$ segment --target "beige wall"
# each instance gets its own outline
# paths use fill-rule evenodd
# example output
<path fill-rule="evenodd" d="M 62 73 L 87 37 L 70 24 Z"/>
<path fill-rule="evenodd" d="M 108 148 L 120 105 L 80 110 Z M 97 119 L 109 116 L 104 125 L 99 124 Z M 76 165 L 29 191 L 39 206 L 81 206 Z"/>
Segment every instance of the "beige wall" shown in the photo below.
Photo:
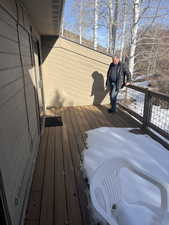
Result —
<path fill-rule="evenodd" d="M 60 38 L 58 40 L 45 37 L 43 44 L 43 53 L 44 57 L 43 70 L 44 85 L 45 97 L 46 106 L 62 106 L 75 105 L 73 106 L 81 105 L 102 104 L 109 103 L 109 98 L 107 92 L 104 87 L 108 66 L 111 60 L 111 58 L 103 54 L 99 53 L 95 51 L 79 45 L 70 41 Z"/>
<path fill-rule="evenodd" d="M 35 102 L 36 85 L 34 65 L 32 59 L 29 36 L 30 30 L 30 23 L 27 15 L 20 5 L 18 5 L 19 26 L 18 30 L 20 42 L 18 41 L 17 26 L 17 13 L 15 2 L 14 0 L 0 0 L 0 12 L 1 17 L 0 24 L 0 103 L 0 169 L 2 174 L 8 206 L 13 225 L 19 225 L 25 200 L 29 189 L 33 167 L 38 149 L 39 139 L 36 100 Z M 21 57 L 20 59 L 19 42 L 20 44 Z"/>

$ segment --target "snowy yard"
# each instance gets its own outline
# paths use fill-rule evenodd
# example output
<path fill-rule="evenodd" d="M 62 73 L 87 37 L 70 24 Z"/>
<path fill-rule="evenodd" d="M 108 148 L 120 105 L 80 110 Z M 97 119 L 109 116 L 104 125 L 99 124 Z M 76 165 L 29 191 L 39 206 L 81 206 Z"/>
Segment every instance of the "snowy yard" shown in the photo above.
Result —
<path fill-rule="evenodd" d="M 150 122 L 152 123 L 163 130 L 169 133 L 169 109 L 165 109 L 160 106 L 154 105 L 152 105 L 151 121 Z M 127 99 L 129 99 L 131 100 L 130 104 L 127 105 L 127 107 L 135 112 L 141 116 L 143 116 L 144 110 L 144 106 L 145 94 L 135 90 L 128 88 L 127 93 Z M 119 100 L 124 99 L 125 93 L 125 91 L 122 91 L 118 98 Z M 166 101 L 166 106 L 168 106 L 169 107 L 168 103 Z M 159 103 L 160 105 L 160 100 Z"/>
<path fill-rule="evenodd" d="M 169 183 L 169 152 L 165 148 L 150 137 L 148 135 L 136 134 L 133 129 L 125 128 L 113 128 L 104 127 L 92 130 L 87 132 L 88 137 L 87 142 L 88 148 L 83 151 L 83 168 L 88 178 L 89 184 L 93 174 L 98 167 L 104 162 L 108 159 L 115 157 L 119 157 L 126 158 L 132 161 L 135 165 L 141 169 L 145 170 L 154 176 L 165 182 Z M 125 198 L 128 202 L 133 202 L 144 201 L 148 203 L 152 204 L 158 207 L 160 206 L 160 193 L 158 189 L 151 184 L 139 177 L 130 172 L 124 170 L 121 174 L 122 185 L 123 191 Z"/>
<path fill-rule="evenodd" d="M 159 106 L 157 106 L 153 105 L 152 109 L 151 122 L 158 127 L 160 127 L 160 128 L 168 133 L 169 133 L 169 109 L 164 109 Z"/>

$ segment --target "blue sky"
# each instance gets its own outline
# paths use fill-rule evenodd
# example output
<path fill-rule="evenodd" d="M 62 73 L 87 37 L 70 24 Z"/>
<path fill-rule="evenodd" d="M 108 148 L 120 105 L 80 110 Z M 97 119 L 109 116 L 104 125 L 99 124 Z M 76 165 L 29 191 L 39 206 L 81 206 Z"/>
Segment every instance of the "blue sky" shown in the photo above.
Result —
<path fill-rule="evenodd" d="M 74 12 L 72 8 L 74 0 L 67 0 L 65 1 L 64 14 L 65 28 L 70 30 L 74 31 L 77 29 L 75 28 L 76 22 L 76 17 L 74 16 Z M 98 36 L 98 41 L 100 45 L 101 43 L 101 45 L 106 47 L 107 43 L 107 31 L 103 28 L 101 29 L 99 29 Z M 93 32 L 91 31 L 93 30 L 88 30 L 88 36 L 91 37 Z"/>
<path fill-rule="evenodd" d="M 72 14 L 72 9 L 73 1 L 75 0 L 65 0 L 64 13 L 64 21 L 68 21 L 72 24 L 74 24 L 75 20 L 75 18 Z"/>
<path fill-rule="evenodd" d="M 77 19 L 75 15 L 75 11 L 73 9 L 73 4 L 75 0 L 67 0 L 65 1 L 64 16 L 64 20 L 65 28 L 74 32 L 77 32 L 78 29 L 77 24 Z M 169 0 L 161 0 L 159 13 L 161 14 L 159 15 L 168 14 L 168 15 L 163 18 L 161 17 L 157 18 L 154 23 L 158 24 L 162 24 L 166 26 L 168 26 L 169 24 Z M 99 44 L 105 47 L 107 46 L 107 32 L 106 28 L 102 27 L 103 28 L 99 28 L 98 35 L 98 40 Z M 155 12 L 157 7 L 158 1 L 154 0 L 153 0 L 152 5 L 152 9 L 148 9 L 145 15 L 146 16 L 151 17 L 152 14 L 153 16 Z M 140 24 L 143 25 L 150 23 L 152 19 L 148 18 L 147 18 L 140 20 Z M 92 29 L 89 29 L 86 33 L 86 35 L 90 38 L 92 38 L 92 33 L 93 33 Z"/>

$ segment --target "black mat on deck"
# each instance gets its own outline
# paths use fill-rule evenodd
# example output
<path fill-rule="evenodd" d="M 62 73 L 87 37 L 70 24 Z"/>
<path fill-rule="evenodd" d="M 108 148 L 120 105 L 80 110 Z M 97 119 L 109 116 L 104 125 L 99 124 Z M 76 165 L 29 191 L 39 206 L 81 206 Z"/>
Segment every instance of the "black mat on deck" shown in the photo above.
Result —
<path fill-rule="evenodd" d="M 51 117 L 46 117 L 45 122 L 45 127 L 50 127 L 63 126 L 62 118 L 59 116 L 49 116 Z"/>

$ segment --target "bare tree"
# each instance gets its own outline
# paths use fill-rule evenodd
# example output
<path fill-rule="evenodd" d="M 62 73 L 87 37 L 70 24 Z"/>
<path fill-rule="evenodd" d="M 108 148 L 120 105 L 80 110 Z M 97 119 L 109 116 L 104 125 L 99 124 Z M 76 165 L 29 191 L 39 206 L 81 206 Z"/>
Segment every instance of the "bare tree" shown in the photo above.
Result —
<path fill-rule="evenodd" d="M 132 29 L 130 49 L 129 56 L 129 68 L 132 75 L 133 75 L 134 69 L 135 52 L 136 48 L 137 40 L 138 28 L 139 28 L 138 24 L 140 16 L 140 12 L 141 0 L 133 0 L 133 20 Z"/>
<path fill-rule="evenodd" d="M 162 0 L 133 0 L 133 21 L 131 31 L 131 39 L 129 53 L 129 67 L 132 74 L 133 76 L 135 69 L 135 61 L 136 63 L 138 56 L 139 58 L 139 53 L 136 54 L 135 55 L 137 46 L 139 46 L 142 41 L 146 35 L 146 34 L 151 28 L 155 23 L 156 19 L 160 16 L 161 16 L 159 12 L 161 11 L 160 7 Z M 142 28 L 141 37 L 139 34 L 139 29 L 141 29 L 141 25 L 140 21 L 142 21 L 142 24 L 144 24 L 144 31 Z M 143 54 L 143 52 L 140 52 L 140 54 Z M 153 37 L 152 35 L 151 39 Z M 147 53 L 144 54 L 147 55 Z"/>
<path fill-rule="evenodd" d="M 116 36 L 118 25 L 118 16 L 119 10 L 118 12 L 119 8 L 119 0 L 115 0 L 115 4 L 114 13 L 112 27 L 112 46 L 111 53 L 113 54 L 115 53 L 116 43 Z"/>
<path fill-rule="evenodd" d="M 109 0 L 108 9 L 109 14 L 108 15 L 108 48 L 109 48 L 108 52 L 111 53 L 112 51 L 113 46 L 112 43 L 112 34 L 113 20 L 113 1 L 111 0 Z"/>
<path fill-rule="evenodd" d="M 94 48 L 96 51 L 98 44 L 98 0 L 95 0 L 94 13 L 94 33 L 93 37 L 94 41 Z"/>
<path fill-rule="evenodd" d="M 109 0 L 105 3 L 107 3 L 108 13 L 107 20 L 108 24 L 107 28 L 108 26 L 108 52 L 112 54 L 114 54 L 115 50 L 116 40 L 116 32 L 118 28 L 118 20 L 119 0 Z"/>
<path fill-rule="evenodd" d="M 126 32 L 127 18 L 127 0 L 124 0 L 123 5 L 124 5 L 123 12 L 123 24 L 122 29 L 121 42 L 120 57 L 121 61 L 123 57 L 124 48 L 125 46 Z"/>

